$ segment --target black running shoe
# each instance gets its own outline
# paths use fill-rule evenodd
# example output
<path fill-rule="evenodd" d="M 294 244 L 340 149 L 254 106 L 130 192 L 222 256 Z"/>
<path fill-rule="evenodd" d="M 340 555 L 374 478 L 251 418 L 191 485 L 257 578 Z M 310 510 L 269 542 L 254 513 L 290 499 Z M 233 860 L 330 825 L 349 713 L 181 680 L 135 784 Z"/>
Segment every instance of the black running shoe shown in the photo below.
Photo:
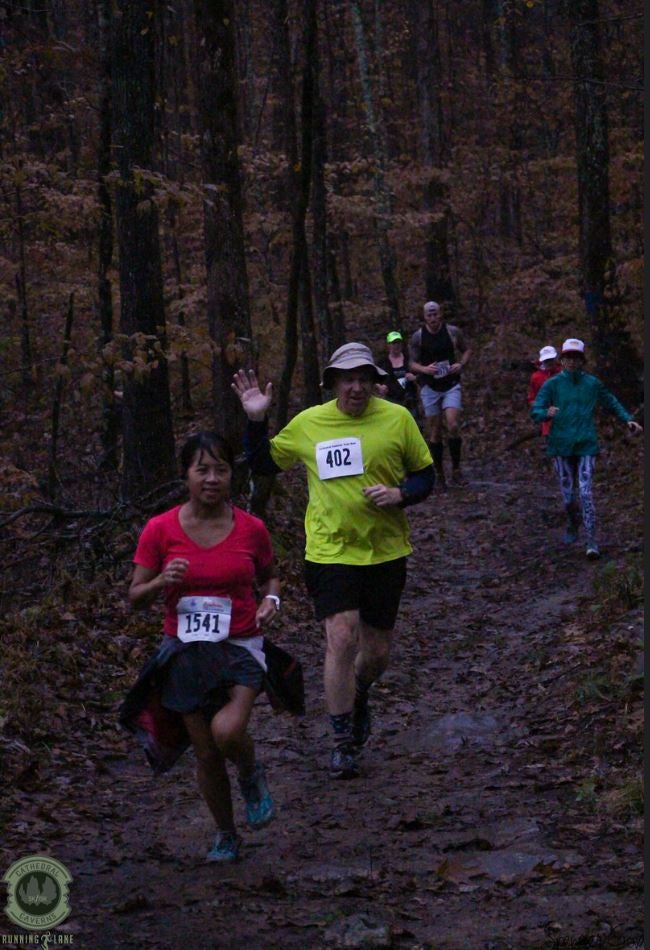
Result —
<path fill-rule="evenodd" d="M 330 768 L 329 773 L 331 778 L 336 779 L 350 779 L 359 776 L 359 768 L 355 752 L 349 748 L 341 748 L 337 747 L 331 752 Z"/>
<path fill-rule="evenodd" d="M 354 744 L 358 749 L 365 745 L 371 733 L 371 718 L 367 696 L 362 700 L 356 699 L 353 712 L 352 729 L 352 736 Z"/>

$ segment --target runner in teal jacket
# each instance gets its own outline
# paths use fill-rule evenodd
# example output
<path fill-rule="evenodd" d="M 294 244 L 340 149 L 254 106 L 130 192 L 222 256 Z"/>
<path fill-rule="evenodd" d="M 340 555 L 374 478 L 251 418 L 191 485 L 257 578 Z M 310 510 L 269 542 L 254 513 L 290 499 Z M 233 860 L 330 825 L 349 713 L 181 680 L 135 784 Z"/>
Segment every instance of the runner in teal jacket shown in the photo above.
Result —
<path fill-rule="evenodd" d="M 626 423 L 632 420 L 632 416 L 598 378 L 581 370 L 564 370 L 545 382 L 538 393 L 531 410 L 531 417 L 538 422 L 553 419 L 547 442 L 547 454 L 551 456 L 593 456 L 599 454 L 599 448 L 594 417 L 595 408 L 600 405 Z M 551 406 L 556 407 L 558 411 L 552 415 L 547 412 Z"/>
<path fill-rule="evenodd" d="M 587 539 L 587 557 L 597 558 L 600 553 L 595 538 L 596 519 L 592 495 L 592 484 L 595 456 L 600 452 L 593 412 L 599 405 L 611 412 L 627 425 L 633 434 L 642 430 L 631 415 L 597 377 L 584 372 L 584 342 L 571 338 L 564 342 L 561 355 L 562 372 L 546 381 L 539 391 L 531 409 L 531 417 L 537 422 L 553 420 L 547 443 L 547 453 L 553 460 L 568 518 L 568 525 L 564 540 L 568 543 L 576 542 L 580 523 L 584 523 Z"/>

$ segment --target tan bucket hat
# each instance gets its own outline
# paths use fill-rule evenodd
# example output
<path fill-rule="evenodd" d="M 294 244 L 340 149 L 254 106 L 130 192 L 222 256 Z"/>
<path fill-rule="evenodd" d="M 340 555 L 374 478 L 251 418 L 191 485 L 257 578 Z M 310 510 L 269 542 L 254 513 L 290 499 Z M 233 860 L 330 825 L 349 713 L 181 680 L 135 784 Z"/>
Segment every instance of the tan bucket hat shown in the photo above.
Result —
<path fill-rule="evenodd" d="M 359 368 L 363 366 L 371 366 L 374 370 L 377 378 L 389 375 L 385 371 L 376 365 L 371 350 L 365 345 L 358 342 L 350 342 L 338 348 L 332 355 L 329 362 L 323 372 L 323 385 L 326 389 L 332 387 L 331 373 L 336 370 L 349 370 Z"/>

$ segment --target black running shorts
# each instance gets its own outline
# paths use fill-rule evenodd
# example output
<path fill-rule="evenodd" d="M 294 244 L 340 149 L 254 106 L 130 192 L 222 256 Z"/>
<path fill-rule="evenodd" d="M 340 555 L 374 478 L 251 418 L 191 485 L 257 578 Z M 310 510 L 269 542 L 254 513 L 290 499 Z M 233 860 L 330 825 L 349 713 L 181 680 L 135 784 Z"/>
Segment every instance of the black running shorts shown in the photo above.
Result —
<path fill-rule="evenodd" d="M 392 630 L 395 624 L 398 609 L 406 578 L 406 556 L 376 565 L 363 566 L 339 564 L 322 564 L 305 560 L 305 580 L 308 591 L 314 602 L 316 618 L 321 620 L 346 610 L 359 610 L 361 619 L 370 626 L 384 630 Z"/>

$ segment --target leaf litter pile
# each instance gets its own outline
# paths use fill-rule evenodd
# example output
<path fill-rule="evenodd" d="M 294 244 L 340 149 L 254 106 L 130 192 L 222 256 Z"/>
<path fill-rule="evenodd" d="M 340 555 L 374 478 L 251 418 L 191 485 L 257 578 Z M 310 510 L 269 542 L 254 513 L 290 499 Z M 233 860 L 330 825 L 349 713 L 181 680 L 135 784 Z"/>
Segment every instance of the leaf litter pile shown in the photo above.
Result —
<path fill-rule="evenodd" d="M 377 947 L 494 950 L 567 947 L 633 948 L 642 946 L 642 776 L 641 447 L 607 426 L 595 481 L 604 557 L 587 563 L 582 546 L 564 547 L 555 480 L 535 441 L 513 453 L 497 438 L 472 446 L 472 420 L 468 414 L 466 484 L 409 510 L 414 549 L 390 668 L 373 692 L 374 727 L 358 781 L 332 782 L 327 777 L 329 739 L 322 697 L 323 636 L 302 585 L 299 544 L 304 487 L 299 474 L 283 475 L 268 517 L 285 577 L 284 606 L 272 636 L 302 659 L 309 707 L 303 720 L 273 715 L 265 698 L 259 698 L 251 725 L 280 813 L 273 825 L 254 833 L 246 830 L 236 787 L 236 816 L 244 838 L 243 861 L 223 868 L 203 863 L 213 830 L 197 789 L 191 752 L 165 777 L 154 780 L 137 745 L 115 723 L 121 698 L 159 639 L 159 613 L 132 614 L 125 604 L 128 563 L 141 522 L 113 532 L 114 567 L 107 556 L 89 578 L 63 554 L 47 585 L 29 586 L 4 608 L 2 727 L 2 868 L 28 854 L 45 853 L 64 862 L 72 874 L 70 918 L 58 928 L 82 948 Z M 14 522 L 17 539 L 30 522 Z M 56 549 L 47 549 L 47 562 L 57 564 Z M 1 933 L 15 933 L 3 918 Z"/>

